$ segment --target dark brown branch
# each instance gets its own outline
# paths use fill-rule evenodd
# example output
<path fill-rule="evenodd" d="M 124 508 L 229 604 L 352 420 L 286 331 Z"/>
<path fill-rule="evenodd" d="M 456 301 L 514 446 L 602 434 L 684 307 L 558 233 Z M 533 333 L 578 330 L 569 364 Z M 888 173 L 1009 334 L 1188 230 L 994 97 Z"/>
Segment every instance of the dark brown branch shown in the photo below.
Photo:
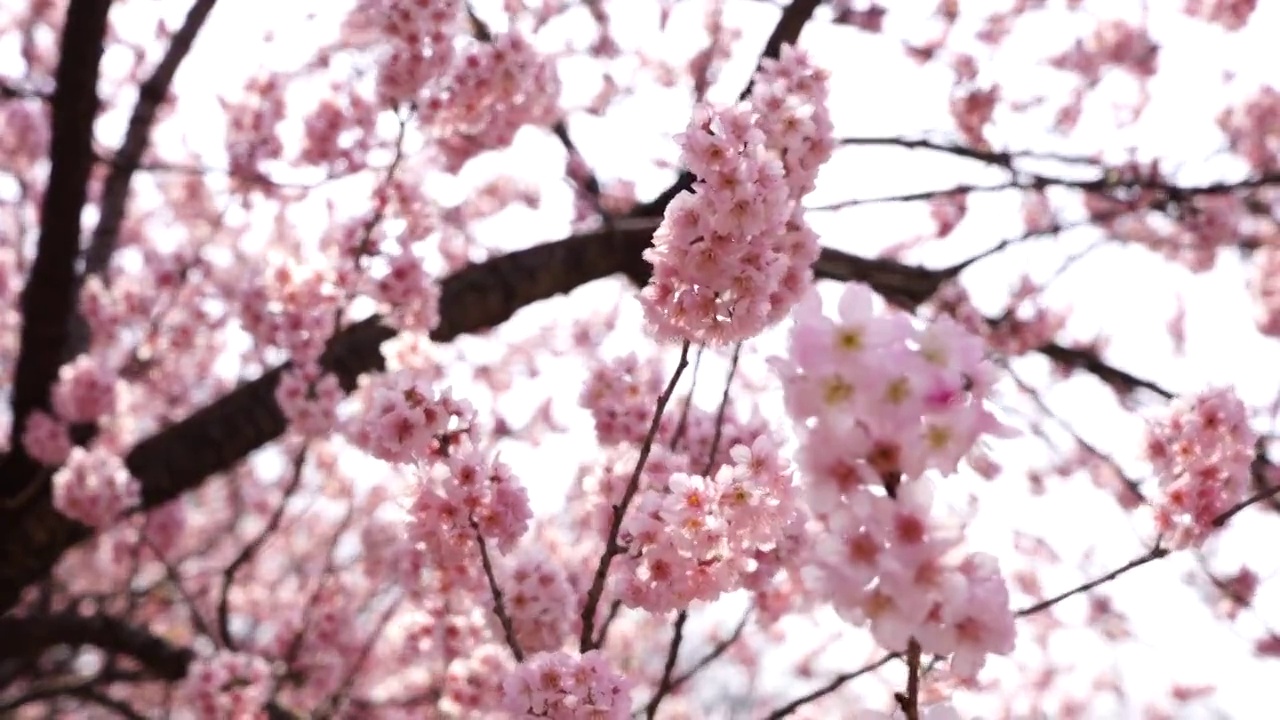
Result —
<path fill-rule="evenodd" d="M 503 322 L 524 306 L 569 291 L 583 284 L 618 273 L 636 276 L 649 266 L 640 257 L 658 223 L 654 220 L 619 221 L 614 232 L 601 230 L 530 248 L 467 267 L 442 282 L 441 324 L 430 336 L 443 343 L 463 334 L 485 331 Z M 252 452 L 283 434 L 287 424 L 273 396 L 284 366 L 234 390 L 185 419 L 162 430 L 135 446 L 126 457 L 126 465 L 143 486 L 143 508 L 154 508 L 195 487 L 212 474 L 228 470 Z M 47 482 L 22 501 L 0 506 L 0 613 L 13 608 L 24 586 L 46 575 L 65 550 L 89 536 L 89 529 L 62 516 L 53 509 Z M 346 328 L 331 341 L 321 363 L 337 375 L 345 390 L 352 390 L 359 375 L 384 368 L 379 345 L 396 334 L 376 316 Z"/>
<path fill-rule="evenodd" d="M 36 257 L 21 296 L 22 323 L 21 344 L 12 385 L 13 416 L 9 455 L 0 471 L 0 497 L 12 498 L 24 491 L 37 473 L 38 465 L 27 456 L 20 440 L 29 413 L 48 406 L 50 389 L 56 377 L 67 339 L 68 320 L 74 305 L 75 264 L 80 250 L 81 216 L 87 197 L 87 184 L 93 163 L 92 130 L 100 106 L 96 88 L 111 0 L 72 0 L 66 13 L 53 98 L 49 178 L 41 209 L 41 226 Z"/>
<path fill-rule="evenodd" d="M 688 362 L 689 341 L 682 343 L 678 360 L 670 380 L 658 399 L 649 429 L 640 448 L 638 459 L 620 500 L 612 506 L 612 518 L 601 555 L 594 572 L 591 584 L 587 592 L 581 615 L 582 626 L 580 635 L 579 652 L 585 653 L 600 647 L 603 643 L 604 631 L 598 639 L 595 633 L 596 612 L 604 592 L 609 570 L 613 559 L 624 552 L 625 548 L 619 540 L 622 525 L 627 511 L 638 490 L 644 467 L 652 450 L 663 415 Z"/>
<path fill-rule="evenodd" d="M 477 522 L 472 518 L 470 523 L 476 538 L 482 562 L 483 569 L 487 579 L 493 601 L 492 609 L 502 628 L 505 641 L 517 663 L 524 663 L 525 655 L 519 643 L 512 619 L 506 610 L 505 599 L 498 582 L 488 550 L 487 544 L 480 530 Z"/>
<path fill-rule="evenodd" d="M 5 640 L 0 646 L 0 658 L 32 658 L 55 646 L 91 646 L 133 658 L 152 675 L 160 679 L 175 682 L 184 679 L 195 656 L 191 649 L 175 645 L 141 628 L 135 627 L 116 618 L 103 615 L 86 616 L 67 612 L 58 614 L 32 617 L 0 617 L 0 636 Z M 290 710 L 274 702 L 265 708 L 270 719 L 295 720 L 299 717 Z M 87 685 L 79 685 L 56 688 L 48 695 L 50 699 L 59 695 L 81 696 Z"/>
<path fill-rule="evenodd" d="M 132 657 L 157 677 L 166 680 L 179 680 L 185 676 L 189 664 L 194 656 L 191 650 L 175 646 L 143 630 L 111 617 L 99 615 L 87 616 L 71 613 L 32 617 L 0 617 L 0 636 L 5 640 L 0 646 L 0 658 L 32 658 L 51 648 L 62 645 L 74 646 L 89 645 Z"/>
<path fill-rule="evenodd" d="M 688 610 L 681 610 L 677 614 L 673 627 L 673 632 L 663 670 L 656 690 L 651 700 L 646 704 L 645 713 L 647 720 L 655 720 L 659 708 L 663 700 L 673 689 L 672 679 L 675 666 L 677 662 L 684 635 L 684 628 L 688 619 Z"/>

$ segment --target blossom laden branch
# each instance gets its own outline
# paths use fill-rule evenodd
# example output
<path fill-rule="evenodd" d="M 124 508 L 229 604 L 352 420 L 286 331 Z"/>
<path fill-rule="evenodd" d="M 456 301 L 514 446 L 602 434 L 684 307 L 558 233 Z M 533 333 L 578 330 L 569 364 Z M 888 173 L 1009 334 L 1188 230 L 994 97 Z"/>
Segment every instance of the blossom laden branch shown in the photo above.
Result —
<path fill-rule="evenodd" d="M 614 233 L 603 229 L 536 246 L 469 266 L 446 278 L 441 285 L 441 323 L 430 335 L 436 342 L 447 342 L 463 334 L 482 332 L 500 324 L 524 306 L 617 273 L 633 275 L 646 266 L 640 255 L 651 239 L 657 220 L 620 220 Z M 229 469 L 250 453 L 282 435 L 287 423 L 276 401 L 275 388 L 288 363 L 242 385 L 197 412 L 136 444 L 125 457 L 130 473 L 142 483 L 142 508 L 154 508 L 201 484 L 209 476 Z M 45 483 L 21 501 L 0 505 L 0 613 L 12 607 L 25 586 L 45 575 L 65 550 L 90 536 L 90 529 L 61 515 L 53 507 L 50 487 Z M 343 329 L 330 342 L 320 364 L 336 375 L 345 391 L 352 391 L 360 374 L 381 371 L 385 363 L 378 347 L 397 333 L 376 315 Z M 12 467 L 6 464 L 4 479 Z"/>
<path fill-rule="evenodd" d="M 751 80 L 739 94 L 739 101 L 745 100 L 749 96 L 754 85 L 754 79 L 765 60 L 778 60 L 783 46 L 795 44 L 805 26 L 811 19 L 821 0 L 792 0 L 782 11 L 778 21 L 767 40 Z M 653 200 L 638 207 L 633 214 L 640 217 L 648 217 L 661 216 L 673 199 L 679 194 L 692 188 L 696 178 L 693 173 L 685 169 L 674 184 Z"/>
<path fill-rule="evenodd" d="M 525 661 L 525 655 L 518 641 L 512 619 L 506 610 L 504 597 L 496 577 L 486 542 L 477 522 L 472 518 L 470 523 L 478 545 L 484 571 L 492 597 L 493 603 L 492 610 L 498 619 L 503 630 L 504 638 L 515 659 L 519 664 Z"/>
<path fill-rule="evenodd" d="M 585 653 L 599 648 L 603 637 L 597 638 L 595 632 L 595 616 L 604 590 L 611 561 L 625 550 L 618 539 L 628 506 L 638 491 L 644 467 L 652 450 L 663 415 L 684 370 L 687 366 L 690 343 L 686 341 L 681 344 L 680 355 L 670 380 L 657 402 L 650 426 L 640 450 L 636 464 L 622 497 L 612 509 L 612 520 L 602 553 L 586 596 L 581 616 L 582 623 L 579 644 L 579 652 Z"/>
<path fill-rule="evenodd" d="M 76 0 L 68 5 L 55 78 L 56 88 L 51 101 L 52 113 L 48 184 L 43 198 L 37 252 L 20 299 L 23 321 L 12 387 L 12 424 L 8 455 L 0 468 L 0 497 L 8 499 L 21 495 L 38 474 L 38 465 L 26 452 L 21 438 L 29 415 L 47 407 L 68 338 L 68 321 L 74 308 L 75 265 L 80 249 L 82 213 L 87 197 L 89 176 L 93 165 L 92 133 L 99 106 L 97 86 L 111 0 Z"/>

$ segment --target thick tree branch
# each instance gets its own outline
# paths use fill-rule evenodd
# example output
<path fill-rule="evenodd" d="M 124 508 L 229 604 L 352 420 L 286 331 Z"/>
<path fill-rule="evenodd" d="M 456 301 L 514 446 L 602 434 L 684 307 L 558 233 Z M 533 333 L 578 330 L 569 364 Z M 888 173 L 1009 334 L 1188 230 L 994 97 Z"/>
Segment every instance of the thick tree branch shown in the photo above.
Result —
<path fill-rule="evenodd" d="M 12 388 L 13 418 L 8 461 L 0 478 L 0 496 L 10 498 L 22 492 L 35 474 L 38 465 L 25 454 L 20 439 L 30 412 L 48 406 L 51 385 L 55 381 L 67 338 L 68 321 L 74 305 L 75 264 L 80 250 L 81 215 L 87 196 L 87 183 L 93 163 L 92 132 L 99 105 L 96 89 L 111 0 L 72 0 L 66 13 L 53 98 L 49 180 L 41 208 L 41 226 L 36 257 L 21 296 L 22 322 L 21 342 Z"/>
<path fill-rule="evenodd" d="M 52 615 L 29 617 L 0 617 L 0 636 L 5 640 L 0 645 L 0 659 L 33 659 L 48 649 L 58 646 L 90 646 L 131 657 L 144 667 L 148 673 L 160 679 L 175 682 L 185 677 L 196 654 L 190 649 L 176 645 L 147 631 L 116 618 L 104 615 L 84 616 L 71 611 Z M 265 708 L 268 717 L 274 720 L 297 720 L 298 714 L 273 701 Z M 50 696 L 55 697 L 62 694 L 101 703 L 94 698 L 82 696 L 87 687 L 81 685 Z"/>
<path fill-rule="evenodd" d="M 645 274 L 641 252 L 650 243 L 657 220 L 630 220 L 617 223 L 614 233 L 603 229 L 505 255 L 466 268 L 443 280 L 441 302 L 442 322 L 430 337 L 444 343 L 462 334 L 483 331 L 502 323 L 522 307 L 571 290 L 583 284 L 618 273 L 634 277 Z M 154 508 L 199 485 L 208 476 L 228 469 L 284 432 L 287 424 L 273 397 L 283 366 L 237 388 L 202 409 L 137 444 L 126 457 L 128 468 L 143 484 L 143 507 Z M 47 482 L 28 498 L 0 509 L 0 613 L 11 609 L 26 585 L 46 575 L 65 550 L 89 536 L 89 529 L 56 513 Z M 331 341 L 321 363 L 336 375 L 347 392 L 353 389 L 359 375 L 384 368 L 379 345 L 396 334 L 375 316 L 346 328 Z"/>
<path fill-rule="evenodd" d="M 462 334 L 485 330 L 507 320 L 521 307 L 619 272 L 642 284 L 647 280 L 648 267 L 640 255 L 649 243 L 658 220 L 631 219 L 618 224 L 617 232 L 602 230 L 520 251 L 466 268 L 444 280 L 441 304 L 443 321 L 431 337 L 444 343 Z M 226 470 L 285 431 L 286 423 L 273 397 L 282 367 L 242 386 L 198 412 L 139 443 L 125 458 L 131 472 L 143 482 L 144 507 L 156 507 L 199 485 L 208 476 Z M 88 536 L 88 529 L 57 514 L 52 508 L 47 484 L 25 503 L 0 510 L 0 610 L 12 607 L 24 586 L 46 574 L 63 551 Z M 892 302 L 910 311 L 926 300 L 957 271 L 918 268 L 883 259 L 861 258 L 827 249 L 813 268 L 818 278 L 865 281 Z M 374 317 L 348 327 L 331 341 L 323 362 L 350 392 L 360 374 L 383 368 L 379 345 L 396 334 Z M 1041 350 L 1065 365 L 1144 386 L 1142 381 L 1102 363 L 1092 354 L 1054 345 Z"/>
<path fill-rule="evenodd" d="M 64 645 L 74 646 L 89 645 L 130 656 L 159 678 L 169 680 L 178 680 L 184 677 L 194 654 L 190 649 L 178 647 L 141 629 L 111 617 L 100 615 L 86 616 L 68 612 L 48 616 L 28 617 L 0 617 L 0 636 L 5 640 L 0 645 L 0 657 L 8 659 L 30 659 L 55 646 Z"/>

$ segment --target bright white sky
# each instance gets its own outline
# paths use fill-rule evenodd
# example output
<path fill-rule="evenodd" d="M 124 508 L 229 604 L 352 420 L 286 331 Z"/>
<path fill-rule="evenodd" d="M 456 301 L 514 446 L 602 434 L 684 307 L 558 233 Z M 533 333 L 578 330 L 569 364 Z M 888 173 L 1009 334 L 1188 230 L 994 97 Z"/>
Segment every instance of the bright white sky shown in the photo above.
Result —
<path fill-rule="evenodd" d="M 1105 326 L 1113 338 L 1109 359 L 1175 390 L 1194 390 L 1208 383 L 1234 382 L 1251 406 L 1266 407 L 1280 393 L 1280 347 L 1254 334 L 1241 261 L 1226 254 L 1213 272 L 1194 277 L 1131 248 L 1096 251 L 1056 282 L 1048 301 L 1077 307 L 1069 332 L 1082 338 Z M 1131 146 L 1184 168 L 1178 180 L 1191 184 L 1241 176 L 1242 168 L 1230 161 L 1208 159 L 1223 146 L 1213 115 L 1261 83 L 1280 83 L 1273 42 L 1280 25 L 1280 3 L 1261 3 L 1248 29 L 1232 36 L 1182 18 L 1177 1 L 1150 4 L 1150 26 L 1162 49 L 1150 105 L 1140 124 L 1118 131 L 1108 104 L 1130 102 L 1134 86 L 1124 77 L 1109 77 L 1070 142 L 1044 133 L 1046 110 L 998 115 L 991 141 L 998 146 L 1085 155 L 1104 148 L 1113 161 Z M 1144 699 L 1161 695 L 1170 681 L 1217 684 L 1221 708 L 1232 718 L 1266 718 L 1276 665 L 1252 660 L 1247 649 L 1261 626 L 1249 612 L 1234 631 L 1210 618 L 1199 600 L 1178 582 L 1191 560 L 1178 556 L 1134 572 L 1112 585 L 1119 608 L 1130 611 L 1140 641 L 1110 648 L 1069 640 L 1060 647 L 1093 674 L 1113 657 L 1135 703 L 1115 716 L 1130 717 Z M 1002 455 L 1008 476 L 989 485 L 957 477 L 957 499 L 974 489 L 981 508 L 973 527 L 973 546 L 1010 559 L 1009 520 L 1046 538 L 1064 556 L 1066 569 L 1046 569 L 1043 584 L 1052 593 L 1123 563 L 1142 552 L 1132 523 L 1079 477 L 1054 486 L 1048 501 L 1021 496 L 1020 468 L 1044 459 L 1032 442 L 1016 456 Z M 250 0 L 221 0 L 177 80 L 180 105 L 160 144 L 176 141 L 175 127 L 217 167 L 223 128 L 215 94 L 234 98 L 246 78 L 263 62 L 294 64 L 333 30 L 329 19 L 348 3 L 331 2 L 320 20 L 300 21 L 301 5 Z M 952 127 L 945 113 L 950 74 L 911 63 L 893 41 L 816 23 L 802 35 L 802 46 L 833 73 L 832 109 L 840 136 L 918 136 Z M 599 176 L 637 180 L 642 197 L 664 188 L 671 175 L 652 166 L 653 158 L 676 159 L 670 136 L 688 121 L 683 93 L 649 89 L 621 103 L 606 119 L 574 117 L 569 128 Z M 893 195 L 967 182 L 1000 182 L 1004 176 L 971 163 L 896 148 L 842 151 L 824 172 L 811 204 Z M 1020 27 L 994 58 L 974 45 L 984 77 L 1000 81 L 1009 97 L 1064 96 L 1069 79 L 1033 64 L 1090 29 L 1081 19 L 1052 11 Z M 1050 405 L 1092 444 L 1106 450 L 1140 478 L 1140 422 L 1117 412 L 1107 394 L 1088 381 L 1070 383 L 1049 395 Z M 812 216 L 827 245 L 866 256 L 928 231 L 930 223 L 919 207 L 874 205 Z M 578 464 L 592 453 L 590 427 L 573 415 L 574 432 L 532 448 L 513 448 L 503 452 L 528 481 L 538 510 L 553 511 Z M 1064 257 L 1098 240 L 1096 233 L 1076 232 L 1014 250 L 974 268 L 965 276 L 970 292 L 990 309 L 1005 296 L 1019 270 L 1045 279 Z M 477 162 L 458 179 L 440 179 L 433 191 L 444 202 L 455 202 L 499 168 L 543 185 L 559 183 L 563 149 L 549 136 L 526 131 L 503 158 Z M 908 259 L 940 267 L 1022 231 L 1016 196 L 971 197 L 969 216 L 952 237 Z M 612 2 L 619 42 L 668 60 L 687 56 L 704 41 L 699 12 L 677 12 L 666 35 L 656 33 L 654 3 Z M 494 247 L 515 248 L 565 234 L 569 191 L 556 185 L 538 211 L 514 211 L 485 223 L 482 238 Z M 726 70 L 712 97 L 723 101 L 741 88 L 778 11 L 758 0 L 729 0 L 726 21 L 745 30 L 738 63 Z M 1258 551 L 1278 530 L 1276 521 L 1245 514 L 1234 521 L 1216 568 L 1227 575 L 1245 558 L 1265 578 L 1275 575 L 1280 559 Z M 527 336 L 565 312 L 612 301 L 618 285 L 605 283 L 522 312 L 510 332 Z M 922 38 L 934 2 L 888 2 L 887 37 Z M 1178 292 L 1188 300 L 1186 357 L 1174 357 L 1164 329 Z M 538 383 L 573 401 L 581 384 L 578 368 L 547 368 Z M 566 103 L 582 104 L 596 89 L 581 63 L 565 63 Z M 1084 5 L 1104 14 L 1135 18 L 1139 4 L 1130 0 L 1098 0 Z M 1279 624 L 1280 594 L 1264 583 L 1257 607 Z M 702 388 L 717 395 L 724 363 L 704 362 Z M 832 670 L 855 668 L 863 655 L 855 644 L 850 655 L 829 658 Z M 1064 619 L 1082 618 L 1084 605 L 1077 599 L 1062 604 Z M 758 349 L 777 352 L 781 332 L 759 340 Z M 972 34 L 963 17 L 953 37 Z M 151 15 L 155 5 L 135 2 L 137 12 Z M 275 30 L 275 44 L 263 45 L 263 31 Z M 963 4 L 997 10 L 1006 2 Z M 186 3 L 173 3 L 173 18 L 180 19 Z M 1224 82 L 1223 69 L 1235 71 L 1235 81 Z M 565 34 L 582 29 L 566 23 Z"/>

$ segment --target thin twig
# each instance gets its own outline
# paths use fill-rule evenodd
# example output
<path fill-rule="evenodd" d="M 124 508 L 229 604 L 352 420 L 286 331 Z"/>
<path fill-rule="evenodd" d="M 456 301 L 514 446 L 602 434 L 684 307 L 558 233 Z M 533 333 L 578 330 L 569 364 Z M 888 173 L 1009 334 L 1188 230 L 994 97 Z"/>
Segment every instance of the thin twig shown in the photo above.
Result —
<path fill-rule="evenodd" d="M 716 458 L 719 453 L 719 448 L 723 438 L 723 430 L 733 381 L 739 366 L 740 356 L 743 344 L 738 342 L 734 347 L 730 363 L 730 368 L 726 379 L 724 389 L 717 413 L 712 441 L 706 465 L 702 475 L 709 476 L 714 468 Z"/>
<path fill-rule="evenodd" d="M 679 687 L 720 657 L 734 644 L 740 639 L 748 623 L 753 610 L 749 607 L 730 635 L 719 643 L 696 663 L 686 671 L 677 675 L 672 681 L 671 686 L 673 690 Z"/>
<path fill-rule="evenodd" d="M 684 628 L 688 618 L 688 610 L 680 610 L 677 615 L 673 627 L 673 632 L 662 674 L 659 681 L 657 689 L 646 707 L 646 717 L 650 720 L 654 720 L 661 703 L 673 688 L 672 677 L 684 635 Z"/>
<path fill-rule="evenodd" d="M 219 628 L 223 642 L 227 648 L 234 650 L 235 646 L 230 634 L 229 621 L 229 596 L 239 570 L 250 561 L 264 544 L 271 534 L 276 531 L 292 496 L 300 484 L 307 455 L 310 446 L 305 443 L 296 454 L 292 466 L 292 476 L 279 504 L 263 528 L 241 551 L 225 569 L 217 612 Z"/>
<path fill-rule="evenodd" d="M 585 653 L 598 647 L 594 637 L 596 612 L 603 593 L 610 565 L 614 557 L 622 553 L 624 548 L 617 542 L 624 517 L 630 503 L 638 491 L 640 478 L 653 446 L 664 411 L 687 364 L 690 342 L 684 341 L 681 346 L 680 356 L 670 381 L 658 400 L 650 427 L 642 445 L 634 470 L 619 503 L 613 506 L 613 517 L 607 538 L 582 610 L 582 628 L 579 641 L 580 651 Z"/>
<path fill-rule="evenodd" d="M 896 693 L 895 697 L 907 720 L 920 720 L 919 699 L 919 694 L 921 674 L 921 646 L 913 637 L 908 644 L 906 661 L 908 668 L 907 686 L 905 693 Z"/>
<path fill-rule="evenodd" d="M 470 522 L 478 544 L 483 567 L 493 599 L 493 611 L 502 626 L 505 640 L 517 662 L 523 663 L 525 656 L 518 642 L 512 620 L 506 611 L 504 597 L 497 581 L 488 551 L 486 542 L 476 522 L 473 517 Z"/>
<path fill-rule="evenodd" d="M 879 669 L 893 660 L 901 657 L 902 653 L 890 653 L 883 656 L 878 660 L 855 671 L 838 675 L 825 685 L 780 707 L 766 716 L 766 720 L 777 720 L 787 716 L 809 703 L 819 699 L 836 691 L 849 682 L 862 676 Z"/>
<path fill-rule="evenodd" d="M 1157 542 L 1149 551 L 1108 573 L 1079 585 L 1071 589 L 1022 609 L 1015 612 L 1015 617 L 1023 617 L 1037 613 L 1049 608 L 1071 597 L 1088 591 L 1107 583 L 1132 570 L 1164 557 L 1171 553 L 1169 549 Z"/>
<path fill-rule="evenodd" d="M 688 420 L 698 379 L 701 361 L 706 345 L 700 343 L 695 354 L 691 376 L 690 388 L 685 398 L 677 424 L 673 432 L 673 436 L 670 442 L 671 451 L 677 450 L 686 433 Z"/>

